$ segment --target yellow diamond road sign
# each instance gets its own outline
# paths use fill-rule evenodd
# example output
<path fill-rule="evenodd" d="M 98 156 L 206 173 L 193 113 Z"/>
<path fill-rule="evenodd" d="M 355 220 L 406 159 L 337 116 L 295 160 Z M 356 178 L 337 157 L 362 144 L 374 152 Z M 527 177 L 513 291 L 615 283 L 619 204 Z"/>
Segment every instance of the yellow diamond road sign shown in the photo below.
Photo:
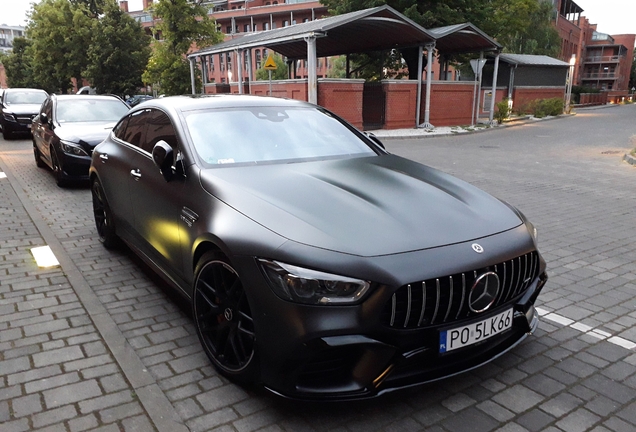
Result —
<path fill-rule="evenodd" d="M 264 67 L 265 70 L 277 70 L 277 66 L 275 62 L 271 53 L 269 53 L 267 58 L 263 67 Z"/>

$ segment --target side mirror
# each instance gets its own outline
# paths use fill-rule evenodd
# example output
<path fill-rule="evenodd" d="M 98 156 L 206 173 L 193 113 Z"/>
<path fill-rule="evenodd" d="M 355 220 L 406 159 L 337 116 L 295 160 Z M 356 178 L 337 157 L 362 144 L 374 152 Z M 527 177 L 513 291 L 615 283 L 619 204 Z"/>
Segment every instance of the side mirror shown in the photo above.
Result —
<path fill-rule="evenodd" d="M 363 132 L 365 136 L 375 143 L 377 145 L 382 149 L 385 150 L 385 146 L 384 145 L 373 133 L 367 132 Z"/>
<path fill-rule="evenodd" d="M 172 166 L 174 159 L 174 150 L 169 144 L 162 140 L 157 142 L 153 148 L 152 153 L 153 160 L 155 164 L 159 169 L 161 173 L 164 177 L 166 181 L 170 181 L 173 175 Z"/>
<path fill-rule="evenodd" d="M 41 123 L 49 125 L 49 119 L 46 113 L 43 112 L 39 115 Z"/>

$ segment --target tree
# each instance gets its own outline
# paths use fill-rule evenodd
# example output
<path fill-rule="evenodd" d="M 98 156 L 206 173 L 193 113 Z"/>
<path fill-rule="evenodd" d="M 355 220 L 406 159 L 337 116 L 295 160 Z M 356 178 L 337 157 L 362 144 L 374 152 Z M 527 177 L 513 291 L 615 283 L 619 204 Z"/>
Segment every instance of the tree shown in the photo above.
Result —
<path fill-rule="evenodd" d="M 34 80 L 40 83 L 41 87 L 51 92 L 58 91 L 65 94 L 72 86 L 71 80 L 73 77 L 80 86 L 82 82 L 82 73 L 87 66 L 87 51 L 91 37 L 93 21 L 84 5 L 73 6 L 68 0 L 43 0 L 38 4 L 34 4 L 30 22 L 25 33 L 32 42 L 27 53 L 31 59 Z"/>
<path fill-rule="evenodd" d="M 281 80 L 288 79 L 288 71 L 287 66 L 285 62 L 281 56 L 275 53 L 272 53 L 272 57 L 277 67 L 276 70 L 272 71 L 272 80 Z M 264 68 L 265 61 L 263 61 L 261 67 L 256 72 L 255 80 L 269 80 L 269 71 Z"/>
<path fill-rule="evenodd" d="M 7 77 L 7 83 L 9 87 L 42 87 L 33 79 L 33 71 L 31 66 L 32 62 L 29 56 L 29 48 L 31 44 L 30 40 L 23 37 L 16 37 L 13 41 L 13 45 L 12 52 L 4 57 L 2 62 L 4 66 Z"/>
<path fill-rule="evenodd" d="M 208 17 L 208 9 L 198 3 L 191 3 L 186 0 L 158 0 L 153 12 L 159 22 L 157 29 L 163 35 L 163 41 L 153 43 L 153 53 L 143 76 L 144 81 L 159 84 L 163 93 L 168 94 L 178 94 L 189 93 L 191 87 L 190 78 L 190 67 L 185 56 L 191 48 L 200 48 L 212 45 L 223 40 L 223 35 L 217 30 L 215 20 Z M 200 80 L 200 72 L 195 70 L 197 82 Z"/>
<path fill-rule="evenodd" d="M 636 87 L 636 47 L 633 51 L 633 61 L 632 63 L 630 76 L 629 83 L 629 88 L 631 92 L 631 89 Z"/>
<path fill-rule="evenodd" d="M 85 71 L 85 76 L 96 89 L 98 93 L 112 93 L 122 95 L 135 93 L 137 88 L 142 86 L 141 76 L 148 62 L 150 54 L 150 37 L 146 35 L 139 23 L 119 8 L 115 2 L 108 2 L 104 8 L 104 16 L 93 24 L 93 33 L 90 46 L 87 51 L 88 59 L 88 65 Z"/>

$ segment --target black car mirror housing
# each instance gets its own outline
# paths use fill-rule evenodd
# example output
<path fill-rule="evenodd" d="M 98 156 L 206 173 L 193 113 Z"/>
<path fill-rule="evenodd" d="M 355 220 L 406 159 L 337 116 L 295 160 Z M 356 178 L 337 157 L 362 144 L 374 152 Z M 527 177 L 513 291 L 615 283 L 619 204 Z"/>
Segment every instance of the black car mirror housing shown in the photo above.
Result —
<path fill-rule="evenodd" d="M 161 140 L 157 142 L 153 148 L 152 153 L 153 160 L 155 164 L 159 169 L 161 173 L 164 177 L 167 182 L 172 178 L 172 163 L 174 159 L 174 150 L 166 141 Z"/>

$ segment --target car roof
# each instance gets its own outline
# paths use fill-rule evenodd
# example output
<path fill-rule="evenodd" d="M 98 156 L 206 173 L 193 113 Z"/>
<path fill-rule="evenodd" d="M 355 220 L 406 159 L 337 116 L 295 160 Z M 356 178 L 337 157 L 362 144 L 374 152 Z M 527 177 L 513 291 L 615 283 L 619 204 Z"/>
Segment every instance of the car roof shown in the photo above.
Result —
<path fill-rule="evenodd" d="M 188 111 L 201 109 L 230 108 L 250 106 L 252 107 L 267 106 L 294 107 L 316 107 L 306 102 L 290 99 L 261 96 L 229 94 L 224 95 L 196 95 L 174 96 L 151 99 L 135 107 L 132 111 L 153 107 L 162 108 L 166 110 Z"/>
<path fill-rule="evenodd" d="M 114 95 L 101 95 L 79 94 L 65 94 L 61 95 L 53 94 L 50 96 L 59 100 L 72 99 L 100 99 L 107 98 L 112 99 L 121 100 L 120 98 Z"/>

